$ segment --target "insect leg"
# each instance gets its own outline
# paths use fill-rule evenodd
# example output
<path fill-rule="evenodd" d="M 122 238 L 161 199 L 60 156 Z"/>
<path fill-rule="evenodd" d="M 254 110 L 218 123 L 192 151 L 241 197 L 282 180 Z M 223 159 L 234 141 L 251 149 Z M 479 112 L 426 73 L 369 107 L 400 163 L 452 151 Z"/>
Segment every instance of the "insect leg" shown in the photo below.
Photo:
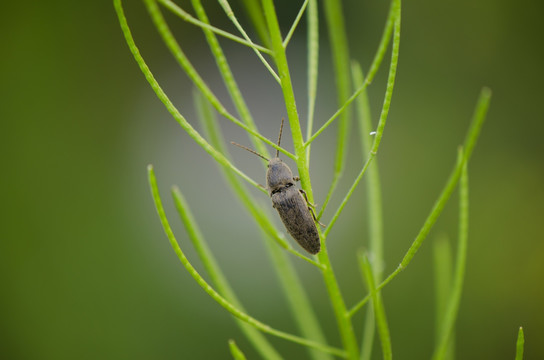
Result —
<path fill-rule="evenodd" d="M 301 189 L 298 190 L 301 192 L 305 199 L 308 205 L 309 205 L 308 208 L 310 211 L 314 219 L 317 223 L 323 227 L 326 227 L 326 225 L 318 221 L 318 220 L 315 214 L 314 209 L 316 205 L 309 202 L 307 195 L 305 191 Z"/>

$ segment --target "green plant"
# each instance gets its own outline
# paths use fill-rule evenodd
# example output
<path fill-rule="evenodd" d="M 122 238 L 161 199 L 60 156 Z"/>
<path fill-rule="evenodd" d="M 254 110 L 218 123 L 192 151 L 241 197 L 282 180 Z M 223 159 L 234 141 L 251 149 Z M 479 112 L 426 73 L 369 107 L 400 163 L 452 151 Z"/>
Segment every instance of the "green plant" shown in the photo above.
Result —
<path fill-rule="evenodd" d="M 318 130 L 314 131 L 319 41 L 317 0 L 305 0 L 287 36 L 282 36 L 272 0 L 243 1 L 249 16 L 264 46 L 256 45 L 239 23 L 226 0 L 218 1 L 240 33 L 241 37 L 223 31 L 211 25 L 200 0 L 191 0 L 196 18 L 169 0 L 143 0 L 161 36 L 177 61 L 195 85 L 194 102 L 207 137 L 200 134 L 175 107 L 155 79 L 140 53 L 131 34 L 120 0 L 113 0 L 129 48 L 154 91 L 180 126 L 218 163 L 232 190 L 258 225 L 294 314 L 301 336 L 296 336 L 273 328 L 248 315 L 220 269 L 199 228 L 180 189 L 173 188 L 172 196 L 186 230 L 213 285 L 208 284 L 189 262 L 174 236 L 165 214 L 152 166 L 148 170 L 152 193 L 162 225 L 179 259 L 200 286 L 215 300 L 237 318 L 239 326 L 264 359 L 278 359 L 283 358 L 261 333 L 266 333 L 307 346 L 313 359 L 330 359 L 332 355 L 349 359 L 370 359 L 375 325 L 381 342 L 383 358 L 392 359 L 392 350 L 385 309 L 380 290 L 406 268 L 425 239 L 456 187 L 460 182 L 460 231 L 457 255 L 452 277 L 448 266 L 437 270 L 439 284 L 449 284 L 437 290 L 437 300 L 443 312 L 437 324 L 437 344 L 433 358 L 441 359 L 451 355 L 452 335 L 463 283 L 468 226 L 468 184 L 467 165 L 485 118 L 491 94 L 487 88 L 482 90 L 471 125 L 459 153 L 458 160 L 444 188 L 421 229 L 396 270 L 384 278 L 380 184 L 377 165 L 375 160 L 385 128 L 394 88 L 399 51 L 401 23 L 401 0 L 392 0 L 380 43 L 366 77 L 357 63 L 350 60 L 341 5 L 340 1 L 324 1 L 324 11 L 332 47 L 338 109 Z M 352 128 L 350 106 L 355 101 L 359 125 L 362 151 L 367 160 L 326 227 L 320 234 L 323 249 L 316 257 L 308 257 L 298 252 L 283 238 L 282 233 L 246 190 L 245 182 L 265 192 L 257 183 L 233 165 L 215 116 L 216 112 L 247 132 L 254 148 L 269 158 L 268 144 L 295 162 L 302 187 L 307 193 L 309 202 L 314 202 L 309 167 L 312 142 L 334 122 L 338 123 L 336 155 L 333 180 L 318 216 L 322 216 L 344 172 L 349 133 Z M 216 36 L 222 36 L 250 47 L 281 88 L 293 140 L 294 153 L 288 152 L 259 133 Z M 371 262 L 365 251 L 360 252 L 358 257 L 363 278 L 369 294 L 349 309 L 345 304 L 329 256 L 327 245 L 329 234 L 365 173 L 368 177 L 369 251 L 373 253 Z M 174 37 L 163 17 L 160 6 L 182 19 L 202 28 L 239 117 L 230 113 L 201 78 Z M 329 346 L 302 285 L 287 254 L 301 258 L 321 271 L 328 292 L 342 342 L 342 348 Z M 286 52 L 291 37 L 304 14 L 308 28 L 308 117 L 306 121 L 306 135 L 302 133 Z M 377 126 L 372 124 L 366 91 L 381 65 L 392 42 L 387 85 Z M 361 348 L 353 328 L 352 316 L 369 302 Z M 446 264 L 451 254 L 447 249 L 437 252 L 437 264 Z M 234 359 L 245 358 L 242 352 L 232 340 L 229 346 Z M 265 57 L 273 60 L 272 66 Z"/>

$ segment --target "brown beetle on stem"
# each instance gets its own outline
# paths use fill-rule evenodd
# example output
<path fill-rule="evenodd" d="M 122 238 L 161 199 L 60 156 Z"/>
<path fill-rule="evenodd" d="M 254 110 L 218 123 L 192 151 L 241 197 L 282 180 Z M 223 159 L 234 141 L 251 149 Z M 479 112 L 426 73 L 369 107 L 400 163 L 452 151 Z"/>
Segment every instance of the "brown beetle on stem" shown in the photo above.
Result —
<path fill-rule="evenodd" d="M 299 178 L 293 176 L 291 169 L 279 158 L 279 150 L 276 151 L 276 157 L 272 159 L 268 159 L 255 151 L 237 143 L 231 142 L 232 144 L 242 148 L 268 161 L 268 168 L 266 176 L 267 180 L 267 190 L 272 201 L 273 207 L 277 210 L 284 225 L 293 238 L 308 252 L 312 254 L 317 254 L 320 250 L 320 240 L 315 221 L 316 221 L 315 215 L 309 203 L 305 191 L 294 187 L 295 183 Z M 278 141 L 278 147 L 280 144 L 284 120 L 282 119 Z"/>

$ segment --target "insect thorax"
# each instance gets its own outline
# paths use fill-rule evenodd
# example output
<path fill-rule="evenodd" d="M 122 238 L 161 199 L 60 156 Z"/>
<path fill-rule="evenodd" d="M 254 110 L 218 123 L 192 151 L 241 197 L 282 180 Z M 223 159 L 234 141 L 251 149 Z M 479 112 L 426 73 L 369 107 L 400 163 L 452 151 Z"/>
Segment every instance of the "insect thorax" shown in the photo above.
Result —
<path fill-rule="evenodd" d="M 289 167 L 278 158 L 274 158 L 270 160 L 268 165 L 267 176 L 267 186 L 270 193 L 278 190 L 286 186 L 293 185 L 294 182 L 292 173 Z"/>

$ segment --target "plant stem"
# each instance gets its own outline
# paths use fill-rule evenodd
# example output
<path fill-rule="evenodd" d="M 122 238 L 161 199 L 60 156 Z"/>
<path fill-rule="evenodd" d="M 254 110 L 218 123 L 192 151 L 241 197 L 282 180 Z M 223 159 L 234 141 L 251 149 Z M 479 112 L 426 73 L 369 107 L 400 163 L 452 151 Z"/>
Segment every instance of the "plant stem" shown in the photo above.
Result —
<path fill-rule="evenodd" d="M 282 44 L 285 49 L 288 45 L 294 32 L 300 21 L 300 20 L 304 13 L 308 4 L 308 0 L 305 0 L 290 29 Z"/>
<path fill-rule="evenodd" d="M 242 120 L 249 128 L 258 133 L 259 132 L 247 105 L 231 70 L 225 55 L 216 36 L 211 31 L 203 29 L 205 35 L 216 62 L 219 70 L 229 94 Z M 208 17 L 200 0 L 191 0 L 196 13 L 200 20 L 204 23 L 209 23 Z M 257 138 L 250 136 L 250 140 L 257 152 L 262 153 L 265 157 L 269 157 L 268 148 Z M 267 168 L 267 163 L 263 162 L 264 168 Z"/>
<path fill-rule="evenodd" d="M 234 316 L 241 320 L 246 322 L 261 331 L 302 345 L 311 347 L 342 357 L 347 356 L 345 351 L 303 338 L 272 328 L 268 325 L 261 322 L 243 312 L 228 301 L 218 293 L 205 281 L 188 260 L 179 245 L 168 222 L 162 203 L 157 185 L 156 178 L 151 164 L 148 169 L 149 182 L 153 199 L 164 230 L 174 250 L 182 264 L 194 279 L 210 297 Z"/>
<path fill-rule="evenodd" d="M 350 57 L 341 1 L 337 0 L 323 1 L 324 12 L 328 25 L 327 27 L 328 31 L 336 83 L 337 101 L 339 105 L 342 104 L 349 98 L 351 90 L 350 73 Z M 346 109 L 342 114 L 338 122 L 336 157 L 333 178 L 329 192 L 331 195 L 343 173 L 348 145 L 351 116 L 350 110 Z M 326 199 L 330 198 L 329 194 Z"/>
<path fill-rule="evenodd" d="M 450 290 L 449 299 L 440 331 L 440 339 L 436 346 L 435 351 L 433 356 L 433 360 L 440 360 L 445 358 L 452 336 L 460 304 L 466 263 L 468 236 L 469 196 L 468 173 L 466 161 L 461 174 L 459 188 L 459 228 L 457 257 L 453 282 L 453 286 Z M 462 153 L 460 150 L 458 158 L 460 162 L 462 158 Z"/>
<path fill-rule="evenodd" d="M 306 135 L 307 140 L 311 136 L 313 129 L 315 106 L 317 91 L 319 52 L 319 26 L 318 7 L 317 0 L 310 0 L 308 7 L 307 14 L 308 31 L 307 46 L 308 51 L 307 60 L 308 68 L 307 72 L 308 80 L 308 113 Z M 306 146 L 306 153 L 308 164 L 310 161 L 310 146 Z"/>
<path fill-rule="evenodd" d="M 177 109 L 160 86 L 142 57 L 134 41 L 122 7 L 121 0 L 114 0 L 115 7 L 120 23 L 121 28 L 130 50 L 146 79 L 156 94 L 158 98 L 162 101 L 166 108 L 178 123 L 199 146 L 200 146 L 219 163 L 230 168 L 238 175 L 258 189 L 262 190 L 258 184 L 238 169 L 202 137 L 199 132 L 194 129 L 185 118 Z"/>
<path fill-rule="evenodd" d="M 518 332 L 518 336 L 516 346 L 516 355 L 515 360 L 523 360 L 524 350 L 524 334 L 523 327 L 520 327 Z"/>
<path fill-rule="evenodd" d="M 309 172 L 304 154 L 304 146 L 300 123 L 287 60 L 282 38 L 274 7 L 272 0 L 263 0 L 263 7 L 270 34 L 274 58 L 281 82 L 280 81 L 291 131 L 295 153 L 295 161 L 296 161 L 302 188 L 306 191 L 309 201 L 313 203 L 313 194 L 310 181 Z"/>
<path fill-rule="evenodd" d="M 233 23 L 243 36 L 249 43 L 253 45 L 253 43 L 241 25 L 236 18 L 232 9 L 226 0 L 218 0 L 219 4 L 221 5 L 225 12 L 227 16 Z M 257 56 L 261 61 L 277 82 L 280 83 L 280 79 L 274 70 L 262 55 L 258 49 L 254 45 L 252 48 Z"/>
<path fill-rule="evenodd" d="M 273 226 L 265 211 L 257 206 L 242 185 L 240 180 L 227 168 L 221 168 L 227 181 L 235 194 L 260 226 L 263 237 L 276 272 L 290 306 L 294 318 L 302 334 L 307 338 L 322 343 L 326 341 L 308 296 L 304 290 L 303 284 L 286 254 L 277 242 L 281 240 L 280 245 L 286 244 L 288 250 L 320 268 L 323 266 L 293 250 L 282 238 L 278 239 L 279 235 L 277 230 Z M 199 93 L 195 93 L 197 108 L 202 122 L 212 144 L 228 157 L 228 152 L 226 148 L 211 106 Z M 312 348 L 308 348 L 312 359 L 329 360 L 329 355 Z"/>
<path fill-rule="evenodd" d="M 229 340 L 229 348 L 231 352 L 231 354 L 235 360 L 246 360 L 246 358 L 242 351 L 240 350 L 234 341 L 235 340 Z"/>
<path fill-rule="evenodd" d="M 267 54 L 271 54 L 271 50 L 261 46 L 251 43 L 246 40 L 225 31 L 212 26 L 208 23 L 200 21 L 196 19 L 176 4 L 169 0 L 156 0 L 159 2 L 166 8 L 179 17 L 184 20 L 194 25 L 201 27 L 203 31 L 211 31 L 219 35 L 246 46 L 257 49 L 259 51 Z"/>
<path fill-rule="evenodd" d="M 269 140 L 253 129 L 240 121 L 229 112 L 206 84 L 187 57 L 176 40 L 166 22 L 155 0 L 144 0 L 146 6 L 162 38 L 174 57 L 196 86 L 204 95 L 219 113 L 232 122 L 271 146 L 277 149 L 290 158 L 294 158 L 294 155 L 282 148 L 277 146 L 276 143 Z"/>
<path fill-rule="evenodd" d="M 375 288 L 375 276 L 373 273 L 372 268 L 366 254 L 362 253 L 359 256 L 359 262 L 361 269 L 369 290 L 372 294 L 372 301 L 374 312 L 382 346 L 383 360 L 392 360 L 392 355 L 391 340 L 384 306 L 381 295 Z"/>
<path fill-rule="evenodd" d="M 203 265 L 211 280 L 215 285 L 219 293 L 223 296 L 236 307 L 245 312 L 244 308 L 238 299 L 220 268 L 197 224 L 183 195 L 177 187 L 173 187 L 172 193 L 177 210 L 188 235 Z M 250 342 L 252 342 L 255 348 L 263 358 L 273 360 L 280 360 L 281 356 L 271 345 L 266 338 L 256 329 L 245 322 L 235 318 L 237 323 Z"/>
<path fill-rule="evenodd" d="M 442 336 L 442 329 L 444 329 L 445 316 L 446 312 L 452 292 L 452 278 L 453 264 L 451 247 L 447 236 L 443 235 L 433 240 L 433 251 L 434 265 L 433 269 L 434 279 L 435 301 L 435 344 L 440 343 Z M 455 359 L 453 351 L 454 337 L 452 334 L 448 343 L 448 348 L 443 358 L 450 360 Z"/>
<path fill-rule="evenodd" d="M 463 167 L 469 160 L 485 120 L 491 96 L 491 91 L 487 88 L 483 88 L 480 94 L 473 117 L 464 142 L 462 161 L 457 164 L 447 181 L 439 197 L 415 239 L 403 258 L 397 269 L 390 274 L 376 289 L 377 292 L 385 286 L 408 266 L 414 256 L 438 218 L 451 195 L 460 178 Z M 349 316 L 353 316 L 370 298 L 372 294 L 369 294 L 353 307 L 349 312 Z"/>
<path fill-rule="evenodd" d="M 303 139 L 301 130 L 286 56 L 282 41 L 280 30 L 272 0 L 263 0 L 263 8 L 269 29 L 272 45 L 274 52 L 274 57 L 279 74 L 287 112 L 289 119 L 295 152 L 297 166 L 299 173 L 302 188 L 306 191 L 309 202 L 313 202 L 313 194 L 310 181 L 309 170 L 306 159 Z M 348 358 L 354 360 L 358 358 L 358 350 L 356 341 L 351 322 L 346 316 L 346 309 L 345 304 L 340 292 L 337 281 L 334 275 L 327 251 L 325 242 L 323 240 L 321 252 L 317 255 L 320 261 L 325 267 L 323 271 L 324 280 L 330 296 L 335 314 L 338 323 L 343 344 L 347 352 Z"/>

